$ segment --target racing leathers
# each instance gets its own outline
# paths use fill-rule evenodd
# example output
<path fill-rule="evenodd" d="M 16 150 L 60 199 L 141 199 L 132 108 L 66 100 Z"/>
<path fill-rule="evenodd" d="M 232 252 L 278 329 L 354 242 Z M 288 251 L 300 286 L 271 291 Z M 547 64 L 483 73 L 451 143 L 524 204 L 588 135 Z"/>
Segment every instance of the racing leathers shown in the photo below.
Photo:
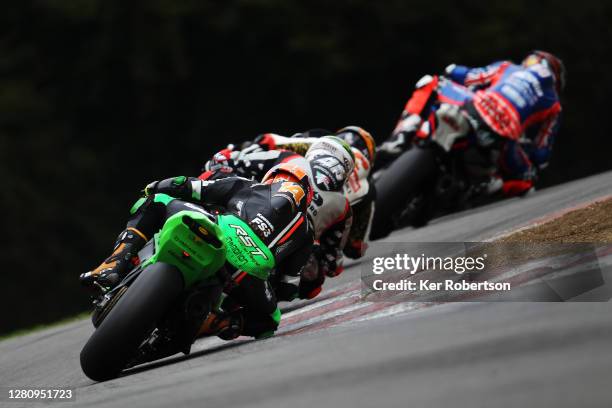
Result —
<path fill-rule="evenodd" d="M 307 199 L 300 184 L 289 182 L 262 184 L 245 178 L 231 177 L 213 181 L 204 181 L 196 178 L 176 177 L 149 184 L 145 190 L 146 199 L 142 199 L 133 207 L 131 216 L 127 224 L 127 230 L 136 233 L 143 238 L 143 244 L 161 229 L 166 219 L 181 210 L 200 211 L 211 211 L 234 214 L 243 220 L 271 250 L 277 268 L 292 274 L 299 273 L 309 256 L 313 241 L 312 234 L 306 219 Z M 252 274 L 237 269 L 227 262 L 224 268 L 226 281 L 225 290 L 227 296 L 220 312 L 210 314 L 199 330 L 199 335 L 216 334 L 225 339 L 231 339 L 243 334 L 259 338 L 272 334 L 278 326 L 281 315 L 274 292 L 269 286 L 267 273 Z"/>
<path fill-rule="evenodd" d="M 561 106 L 553 74 L 546 64 L 537 64 L 527 67 L 507 61 L 502 61 L 480 68 L 471 68 L 451 64 L 446 70 L 446 75 L 455 82 L 474 89 L 475 93 L 471 101 L 466 104 L 465 110 L 476 133 L 478 142 L 482 145 L 494 144 L 497 135 L 497 141 L 501 140 L 499 163 L 500 172 L 504 180 L 504 192 L 510 195 L 523 193 L 533 186 L 537 170 L 545 167 L 550 159 L 553 142 L 558 131 Z"/>
<path fill-rule="evenodd" d="M 448 78 L 426 75 L 417 84 L 416 89 L 407 103 L 392 135 L 379 149 L 382 164 L 396 157 L 409 147 L 414 136 L 430 134 L 436 127 L 436 117 L 433 113 L 443 104 L 460 106 L 462 114 L 468 118 L 471 130 L 475 133 L 474 141 L 483 148 L 495 150 L 496 160 L 500 175 L 504 179 L 503 190 L 506 195 L 522 194 L 533 186 L 537 170 L 546 167 L 551 154 L 552 145 L 559 126 L 560 104 L 553 77 L 547 66 L 541 64 L 525 67 L 507 62 L 499 62 L 483 68 L 468 68 L 463 66 L 451 65 L 445 70 Z"/>
<path fill-rule="evenodd" d="M 280 163 L 289 163 L 294 164 L 304 169 L 312 181 L 313 197 L 308 209 L 308 218 L 313 230 L 315 244 L 312 252 L 314 260 L 309 260 L 301 276 L 298 294 L 300 298 L 313 298 L 319 294 L 326 276 L 331 277 L 339 275 L 343 270 L 342 251 L 347 242 L 352 223 L 353 216 L 351 206 L 343 192 L 342 186 L 326 186 L 322 181 L 322 176 L 319 171 L 326 171 L 313 165 L 301 155 L 288 150 L 267 150 L 253 149 L 250 153 L 225 150 L 216 154 L 212 161 L 206 164 L 206 169 L 214 169 L 213 173 L 204 173 L 203 177 L 217 177 L 219 172 L 228 172 L 228 168 L 239 176 L 259 180 L 273 167 Z M 284 300 L 289 300 L 288 296 L 283 296 Z M 225 161 L 219 155 L 225 155 Z M 280 273 L 276 276 L 289 275 Z"/>
<path fill-rule="evenodd" d="M 352 259 L 357 259 L 363 256 L 367 248 L 366 239 L 369 235 L 374 210 L 375 194 L 375 188 L 371 176 L 372 164 L 359 149 L 352 148 L 355 159 L 355 167 L 344 187 L 345 194 L 348 199 L 352 209 L 353 219 L 347 242 L 343 250 L 344 255 Z M 289 137 L 271 133 L 262 134 L 255 142 L 267 150 L 288 150 L 303 156 L 317 139 L 316 137 L 305 137 L 300 134 Z"/>

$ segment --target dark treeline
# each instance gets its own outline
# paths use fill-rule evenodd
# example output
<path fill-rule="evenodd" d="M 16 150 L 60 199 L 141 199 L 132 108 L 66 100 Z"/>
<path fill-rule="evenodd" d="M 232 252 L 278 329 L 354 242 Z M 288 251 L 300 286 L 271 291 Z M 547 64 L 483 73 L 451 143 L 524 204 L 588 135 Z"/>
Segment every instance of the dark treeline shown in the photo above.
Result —
<path fill-rule="evenodd" d="M 5 3 L 0 14 L 0 153 L 3 279 L 0 332 L 49 321 L 86 309 L 88 300 L 77 285 L 77 275 L 95 266 L 109 253 L 114 238 L 122 228 L 130 206 L 147 181 L 180 174 L 196 174 L 205 159 L 228 142 L 251 138 L 265 131 L 288 133 L 318 126 L 333 129 L 352 123 L 368 128 L 380 141 L 389 134 L 416 80 L 425 73 L 439 73 L 450 62 L 479 65 L 506 58 L 518 60 L 533 47 L 558 52 L 568 66 L 568 85 L 564 100 L 564 121 L 551 166 L 541 183 L 551 185 L 611 168 L 608 94 L 612 87 L 609 50 L 612 42 L 612 1 L 575 2 L 514 0 L 503 2 L 463 1 L 326 1 L 254 0 L 232 1 L 91 0 L 71 1 L 40 0 Z"/>

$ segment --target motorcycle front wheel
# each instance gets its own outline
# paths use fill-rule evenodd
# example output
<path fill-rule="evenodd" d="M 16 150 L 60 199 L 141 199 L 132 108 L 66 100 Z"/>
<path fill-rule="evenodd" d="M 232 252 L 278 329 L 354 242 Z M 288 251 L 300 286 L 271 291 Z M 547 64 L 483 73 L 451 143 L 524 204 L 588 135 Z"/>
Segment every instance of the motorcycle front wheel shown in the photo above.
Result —
<path fill-rule="evenodd" d="M 156 263 L 147 267 L 132 284 L 95 331 L 83 348 L 80 355 L 81 368 L 88 377 L 96 381 L 104 381 L 117 377 L 126 366 L 140 345 L 147 337 L 155 327 L 157 322 L 162 318 L 182 292 L 184 287 L 182 275 L 176 267 L 163 263 Z"/>

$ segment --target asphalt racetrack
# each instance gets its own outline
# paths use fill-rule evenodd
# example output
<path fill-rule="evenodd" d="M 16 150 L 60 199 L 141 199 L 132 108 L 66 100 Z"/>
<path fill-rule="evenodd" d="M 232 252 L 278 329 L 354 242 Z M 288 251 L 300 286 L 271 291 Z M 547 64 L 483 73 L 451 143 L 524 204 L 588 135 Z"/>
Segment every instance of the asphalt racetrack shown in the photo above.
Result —
<path fill-rule="evenodd" d="M 612 302 L 568 303 L 465 303 L 433 304 L 364 302 L 361 298 L 359 266 L 350 266 L 338 279 L 328 281 L 321 296 L 313 301 L 285 305 L 281 327 L 275 337 L 261 341 L 239 340 L 229 343 L 213 338 L 198 340 L 189 356 L 178 356 L 127 371 L 121 378 L 96 384 L 83 375 L 79 365 L 79 352 L 93 330 L 89 320 L 84 320 L 0 342 L 0 386 L 13 388 L 68 387 L 76 390 L 76 401 L 52 406 L 107 407 L 514 407 L 612 407 Z M 525 198 L 509 200 L 442 218 L 419 230 L 408 229 L 394 233 L 388 241 L 453 242 L 486 240 L 536 219 L 612 193 L 612 171 L 585 179 L 543 190 Z M 2 395 L 0 406 L 47 406 L 42 404 L 8 402 Z"/>

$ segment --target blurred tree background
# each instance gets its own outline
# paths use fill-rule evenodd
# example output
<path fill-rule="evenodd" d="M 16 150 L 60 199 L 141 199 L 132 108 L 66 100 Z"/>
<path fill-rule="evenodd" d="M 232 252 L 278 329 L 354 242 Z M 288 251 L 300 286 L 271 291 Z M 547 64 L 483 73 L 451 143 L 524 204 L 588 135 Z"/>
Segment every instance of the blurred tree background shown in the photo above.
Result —
<path fill-rule="evenodd" d="M 466 1 L 348 0 L 248 0 L 216 2 L 211 0 L 39 0 L 4 3 L 0 18 L 0 173 L 3 177 L 0 204 L 3 217 L 2 250 L 4 291 L 0 299 L 0 333 L 57 319 L 86 309 L 89 301 L 76 282 L 78 274 L 94 267 L 108 254 L 140 189 L 149 181 L 179 174 L 196 175 L 206 158 L 229 142 L 245 140 L 267 131 L 290 133 L 315 127 L 334 129 L 350 124 L 362 125 L 382 141 L 390 132 L 415 83 L 424 73 L 438 73 L 451 62 L 477 66 L 508 57 L 518 61 L 532 48 L 554 51 L 566 61 L 568 75 L 562 131 L 543 185 L 551 185 L 612 168 L 610 137 L 605 118 L 609 115 L 608 94 L 612 86 L 609 45 L 612 41 L 612 1 L 586 1 L 579 2 L 514 0 L 503 2 Z"/>

